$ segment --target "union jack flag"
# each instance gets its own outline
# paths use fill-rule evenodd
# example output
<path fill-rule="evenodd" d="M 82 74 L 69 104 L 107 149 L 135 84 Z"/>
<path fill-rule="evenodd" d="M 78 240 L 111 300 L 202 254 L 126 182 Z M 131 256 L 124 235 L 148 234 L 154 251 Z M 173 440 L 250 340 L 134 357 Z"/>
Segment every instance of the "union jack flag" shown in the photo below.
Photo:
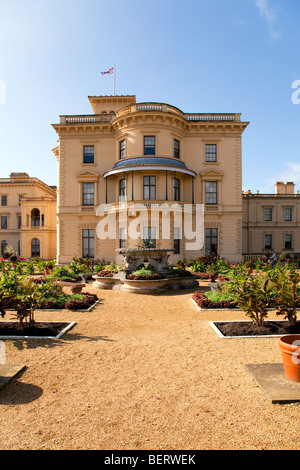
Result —
<path fill-rule="evenodd" d="M 115 67 L 111 68 L 107 71 L 103 72 L 101 72 L 101 75 L 107 74 L 111 74 L 114 73 L 114 68 Z"/>

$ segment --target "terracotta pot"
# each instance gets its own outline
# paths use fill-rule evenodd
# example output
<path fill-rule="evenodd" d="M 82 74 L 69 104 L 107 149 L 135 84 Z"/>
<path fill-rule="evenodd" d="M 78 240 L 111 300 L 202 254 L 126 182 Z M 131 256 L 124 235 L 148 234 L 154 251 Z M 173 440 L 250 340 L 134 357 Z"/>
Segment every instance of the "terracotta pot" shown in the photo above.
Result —
<path fill-rule="evenodd" d="M 300 334 L 296 335 L 285 335 L 279 339 L 279 347 L 281 351 L 285 373 L 286 378 L 296 382 L 300 382 Z"/>

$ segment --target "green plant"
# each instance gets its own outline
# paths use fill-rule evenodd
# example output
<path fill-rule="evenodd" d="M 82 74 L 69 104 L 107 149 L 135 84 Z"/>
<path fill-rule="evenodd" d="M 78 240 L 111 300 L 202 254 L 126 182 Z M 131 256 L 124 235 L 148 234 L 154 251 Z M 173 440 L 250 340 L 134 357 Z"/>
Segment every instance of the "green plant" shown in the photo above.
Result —
<path fill-rule="evenodd" d="M 176 262 L 175 267 L 175 268 L 179 268 L 185 270 L 187 267 L 188 266 L 188 262 L 186 258 L 182 258 L 184 259 L 180 259 Z"/>
<path fill-rule="evenodd" d="M 276 280 L 273 280 L 273 284 L 276 289 L 276 301 L 278 308 L 277 315 L 284 315 L 284 318 L 288 320 L 291 327 L 295 327 L 297 320 L 297 310 L 300 306 L 300 294 L 299 289 L 300 277 L 299 273 L 294 270 L 290 268 L 289 272 L 285 272 L 280 274 Z"/>
<path fill-rule="evenodd" d="M 97 273 L 103 270 L 104 269 L 104 265 L 103 265 L 100 263 L 99 263 L 95 265 L 95 270 Z"/>
<path fill-rule="evenodd" d="M 27 284 L 24 283 L 20 286 L 18 294 L 14 299 L 14 307 L 16 310 L 16 317 L 20 323 L 20 327 L 23 328 L 26 326 L 34 326 L 35 322 L 34 315 L 36 309 L 40 306 L 42 299 L 42 294 L 39 290 L 38 286 L 30 280 Z"/>
<path fill-rule="evenodd" d="M 144 267 L 140 269 L 133 272 L 132 273 L 133 275 L 138 276 L 145 276 L 152 275 L 153 273 L 153 271 Z"/>
<path fill-rule="evenodd" d="M 74 272 L 74 271 L 63 266 L 64 267 L 59 267 L 50 274 L 50 279 L 69 279 L 76 278 L 77 276 Z"/>
<path fill-rule="evenodd" d="M 23 272 L 23 266 L 22 264 L 18 262 L 17 264 L 16 262 L 15 268 L 15 272 L 19 274 L 22 274 Z"/>
<path fill-rule="evenodd" d="M 28 261 L 26 268 L 27 273 L 30 274 L 34 274 L 35 269 L 34 264 L 35 263 L 29 262 Z"/>
<path fill-rule="evenodd" d="M 156 243 L 150 239 L 143 239 L 139 242 L 138 243 L 138 248 L 146 248 L 146 249 L 150 248 L 154 248 L 156 247 Z"/>
<path fill-rule="evenodd" d="M 264 321 L 268 314 L 268 310 L 274 301 L 274 286 L 269 279 L 263 276 L 256 276 L 252 278 L 243 279 L 239 282 L 232 283 L 231 289 L 236 296 L 237 304 L 252 320 L 257 326 L 262 326 Z"/>

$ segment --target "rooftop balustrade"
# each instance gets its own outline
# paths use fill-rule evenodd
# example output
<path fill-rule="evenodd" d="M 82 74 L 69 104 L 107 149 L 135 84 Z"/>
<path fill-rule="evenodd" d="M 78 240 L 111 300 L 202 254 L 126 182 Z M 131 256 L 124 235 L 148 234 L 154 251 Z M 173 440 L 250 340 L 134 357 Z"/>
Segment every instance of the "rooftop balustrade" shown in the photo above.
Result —
<path fill-rule="evenodd" d="M 109 123 L 116 117 L 122 117 L 130 114 L 142 112 L 142 113 L 149 112 L 158 112 L 175 114 L 188 121 L 197 122 L 197 121 L 212 122 L 236 122 L 241 120 L 241 113 L 184 113 L 177 108 L 168 104 L 158 103 L 140 103 L 127 106 L 116 112 L 88 115 L 68 115 L 60 116 L 60 124 L 74 124 L 97 123 Z"/>

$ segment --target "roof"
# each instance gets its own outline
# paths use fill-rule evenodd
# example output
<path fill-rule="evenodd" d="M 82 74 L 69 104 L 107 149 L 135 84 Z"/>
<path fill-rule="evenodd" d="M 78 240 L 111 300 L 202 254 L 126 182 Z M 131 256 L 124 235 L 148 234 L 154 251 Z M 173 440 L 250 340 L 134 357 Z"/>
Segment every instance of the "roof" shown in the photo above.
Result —
<path fill-rule="evenodd" d="M 192 176 L 196 176 L 196 173 L 193 171 L 188 169 L 185 164 L 181 160 L 165 157 L 157 157 L 144 156 L 142 157 L 137 157 L 121 160 L 116 163 L 111 170 L 107 171 L 103 176 L 105 178 L 113 174 L 126 171 L 135 171 L 148 169 L 155 170 L 171 170 L 181 172 Z"/>

